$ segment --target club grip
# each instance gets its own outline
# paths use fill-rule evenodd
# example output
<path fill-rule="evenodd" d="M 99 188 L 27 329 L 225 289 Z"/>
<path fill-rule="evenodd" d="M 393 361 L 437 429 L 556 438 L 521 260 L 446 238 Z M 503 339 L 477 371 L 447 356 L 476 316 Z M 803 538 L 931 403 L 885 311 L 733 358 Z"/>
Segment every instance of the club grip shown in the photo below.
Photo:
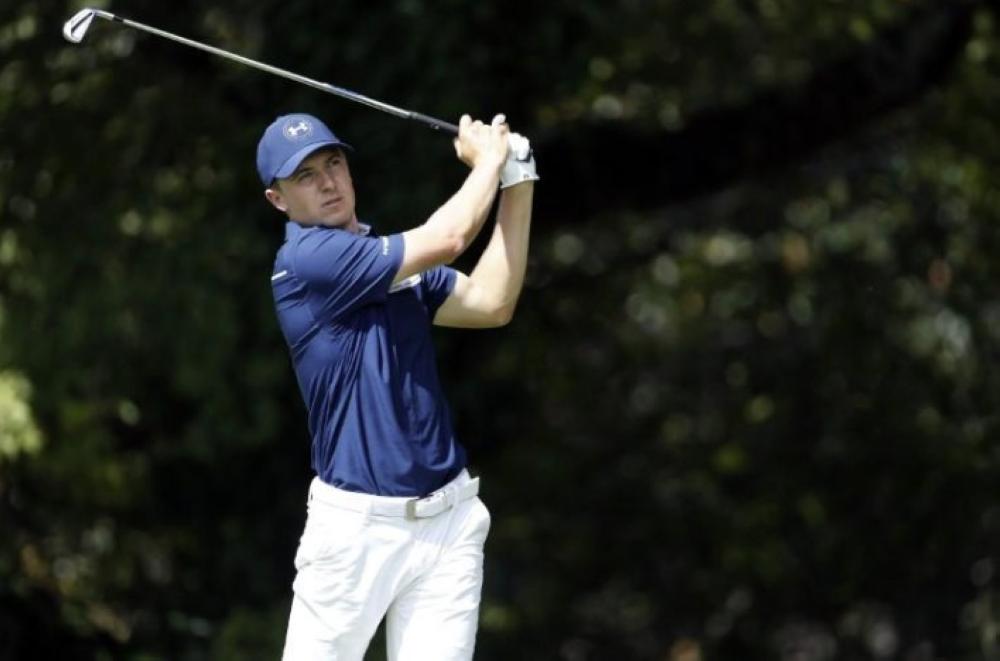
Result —
<path fill-rule="evenodd" d="M 444 130 L 456 135 L 458 134 L 459 130 L 458 126 L 421 113 L 411 111 L 409 118 L 420 122 L 436 130 Z"/>

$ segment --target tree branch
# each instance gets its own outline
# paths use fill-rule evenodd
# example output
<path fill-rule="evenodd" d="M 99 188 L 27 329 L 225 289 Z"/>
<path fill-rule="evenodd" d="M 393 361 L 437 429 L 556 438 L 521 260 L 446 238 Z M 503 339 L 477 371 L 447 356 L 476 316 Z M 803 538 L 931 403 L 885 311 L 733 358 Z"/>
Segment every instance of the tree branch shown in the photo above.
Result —
<path fill-rule="evenodd" d="M 537 142 L 544 178 L 536 197 L 537 216 L 549 219 L 542 226 L 554 226 L 615 209 L 640 210 L 658 208 L 722 188 L 741 177 L 780 169 L 916 100 L 948 77 L 970 36 L 974 11 L 982 3 L 960 1 L 934 4 L 914 12 L 905 21 L 884 31 L 854 55 L 821 69 L 803 86 L 766 90 L 744 106 L 707 112 L 694 118 L 681 132 L 652 132 L 621 123 L 597 123 L 559 132 Z M 580 182 L 602 182 L 598 185 L 581 186 Z"/>

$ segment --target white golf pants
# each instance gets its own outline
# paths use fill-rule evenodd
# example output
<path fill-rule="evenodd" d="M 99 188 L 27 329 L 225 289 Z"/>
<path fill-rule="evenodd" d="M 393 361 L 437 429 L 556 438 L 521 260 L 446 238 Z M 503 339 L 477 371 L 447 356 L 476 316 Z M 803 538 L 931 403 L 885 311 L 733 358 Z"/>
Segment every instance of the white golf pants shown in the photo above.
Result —
<path fill-rule="evenodd" d="M 283 655 L 283 661 L 361 661 L 380 621 L 385 615 L 388 661 L 453 661 L 473 659 L 483 573 L 483 548 L 490 526 L 490 513 L 476 495 L 461 502 L 432 517 L 416 518 L 389 514 L 405 499 L 365 495 L 339 490 L 315 478 L 310 486 L 307 520 L 295 559 L 297 574 L 293 584 L 293 599 Z M 444 488 L 459 487 L 471 481 L 467 471 Z"/>

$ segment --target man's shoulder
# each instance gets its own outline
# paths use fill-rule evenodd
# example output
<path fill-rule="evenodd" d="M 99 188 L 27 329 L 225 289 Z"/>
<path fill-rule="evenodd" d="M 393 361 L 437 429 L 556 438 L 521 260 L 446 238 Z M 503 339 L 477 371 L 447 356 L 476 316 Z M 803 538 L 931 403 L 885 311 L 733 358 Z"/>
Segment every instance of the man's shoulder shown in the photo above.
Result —
<path fill-rule="evenodd" d="M 350 232 L 340 228 L 333 228 L 315 225 L 317 226 L 303 226 L 286 237 L 286 241 L 282 248 L 288 256 L 297 258 L 317 256 L 322 256 L 324 252 L 353 242 L 357 237 Z"/>

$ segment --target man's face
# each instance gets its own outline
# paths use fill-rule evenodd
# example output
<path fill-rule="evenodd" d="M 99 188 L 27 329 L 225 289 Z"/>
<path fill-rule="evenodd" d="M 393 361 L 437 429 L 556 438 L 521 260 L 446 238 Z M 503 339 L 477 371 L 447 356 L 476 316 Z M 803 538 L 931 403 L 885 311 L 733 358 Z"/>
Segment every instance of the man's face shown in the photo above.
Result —
<path fill-rule="evenodd" d="M 346 158 L 339 148 L 321 149 L 307 157 L 289 177 L 278 180 L 274 186 L 266 190 L 265 195 L 274 206 L 288 215 L 289 219 L 304 224 L 314 224 L 351 229 L 355 223 L 355 194 Z"/>

